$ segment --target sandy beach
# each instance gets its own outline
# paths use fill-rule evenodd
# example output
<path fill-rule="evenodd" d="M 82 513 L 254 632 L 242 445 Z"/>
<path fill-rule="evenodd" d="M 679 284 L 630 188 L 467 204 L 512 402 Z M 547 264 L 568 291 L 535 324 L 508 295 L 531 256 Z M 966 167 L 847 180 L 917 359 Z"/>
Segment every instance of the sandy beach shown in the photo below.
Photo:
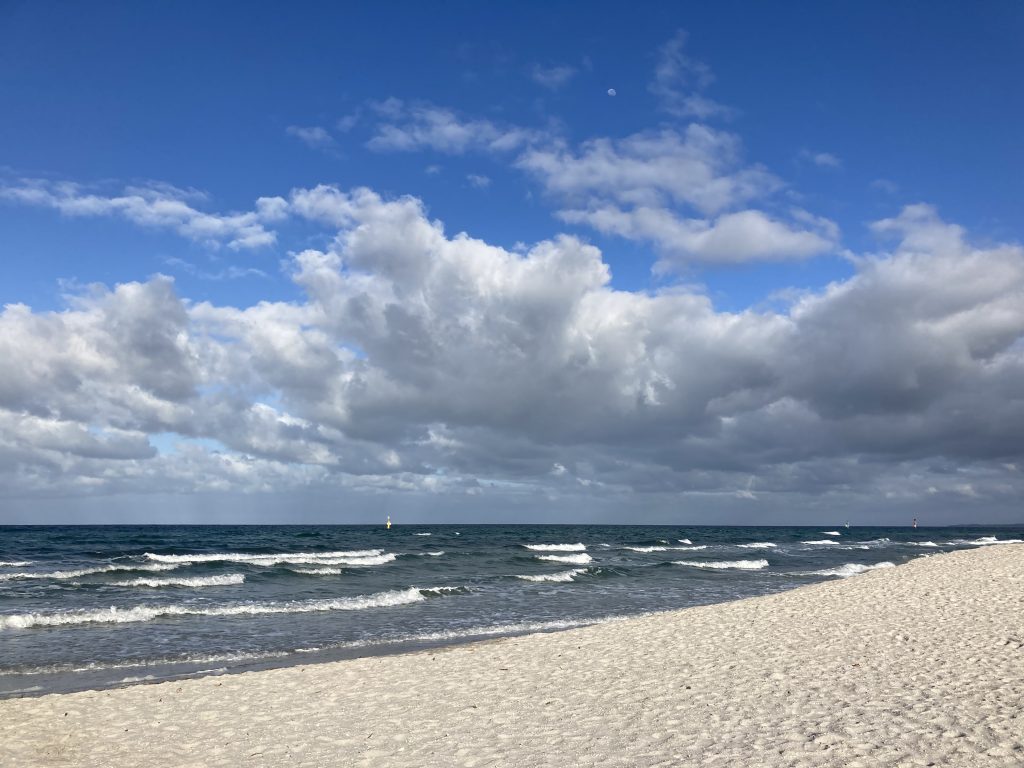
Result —
<path fill-rule="evenodd" d="M 422 652 L 99 691 L 0 701 L 0 764 L 7 766 L 683 766 L 1019 766 L 1024 764 L 1024 545 L 1005 545 L 920 558 L 905 565 L 753 599 L 648 616 L 550 634 L 526 636 Z"/>

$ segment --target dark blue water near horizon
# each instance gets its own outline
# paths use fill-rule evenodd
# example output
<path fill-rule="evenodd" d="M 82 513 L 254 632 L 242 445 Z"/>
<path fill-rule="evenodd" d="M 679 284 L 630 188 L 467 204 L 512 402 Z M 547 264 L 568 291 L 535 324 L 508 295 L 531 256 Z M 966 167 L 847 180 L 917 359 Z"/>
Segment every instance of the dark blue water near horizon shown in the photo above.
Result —
<path fill-rule="evenodd" d="M 663 611 L 766 594 L 824 580 L 854 577 L 868 570 L 896 566 L 915 557 L 1024 539 L 1024 526 L 922 528 L 567 525 L 426 525 L 364 526 L 0 526 L 0 697 L 106 687 L 391 652 L 539 631 L 551 631 L 655 611 Z"/>

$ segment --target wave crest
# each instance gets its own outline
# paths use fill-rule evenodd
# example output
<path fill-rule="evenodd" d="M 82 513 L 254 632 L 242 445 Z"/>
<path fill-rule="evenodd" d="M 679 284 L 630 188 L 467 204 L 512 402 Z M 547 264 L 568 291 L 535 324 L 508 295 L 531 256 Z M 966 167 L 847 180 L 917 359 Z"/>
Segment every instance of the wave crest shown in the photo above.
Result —
<path fill-rule="evenodd" d="M 756 560 L 718 561 L 674 561 L 674 564 L 699 568 L 716 569 L 758 570 L 768 567 L 769 563 L 764 559 Z"/>
<path fill-rule="evenodd" d="M 236 616 L 360 610 L 401 605 L 419 602 L 426 599 L 425 593 L 443 594 L 442 590 L 459 588 L 446 588 L 420 589 L 413 587 L 408 589 L 383 592 L 366 596 L 320 600 L 271 603 L 248 603 L 207 607 L 185 604 L 123 608 L 112 607 L 107 609 L 70 611 L 51 614 L 19 614 L 0 616 L 0 630 L 97 623 L 124 623 L 145 622 L 162 617 L 195 615 L 214 616 Z"/>
<path fill-rule="evenodd" d="M 592 561 L 592 557 L 585 553 L 570 555 L 539 555 L 535 556 L 538 560 L 572 564 L 586 564 Z"/>

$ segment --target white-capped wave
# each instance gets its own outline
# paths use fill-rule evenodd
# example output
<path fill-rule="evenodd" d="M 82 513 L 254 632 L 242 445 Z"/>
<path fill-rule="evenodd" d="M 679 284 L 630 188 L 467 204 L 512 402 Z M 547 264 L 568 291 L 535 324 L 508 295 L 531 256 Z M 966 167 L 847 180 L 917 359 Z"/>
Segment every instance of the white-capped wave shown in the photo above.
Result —
<path fill-rule="evenodd" d="M 809 572 L 814 575 L 833 576 L 845 578 L 859 574 L 870 570 L 895 567 L 893 562 L 886 561 L 871 565 L 848 563 L 836 568 Z"/>
<path fill-rule="evenodd" d="M 737 546 L 741 548 L 762 549 L 776 548 L 778 546 L 772 542 L 754 542 L 752 543 L 738 544 Z"/>
<path fill-rule="evenodd" d="M 706 549 L 708 545 L 699 545 L 697 546 L 681 546 L 677 547 L 667 546 L 647 546 L 643 547 L 625 546 L 622 548 L 640 553 L 646 553 L 670 551 L 694 551 Z"/>
<path fill-rule="evenodd" d="M 336 567 L 323 567 L 321 568 L 301 568 L 289 569 L 296 573 L 308 575 L 338 575 L 343 573 L 343 569 Z"/>
<path fill-rule="evenodd" d="M 842 534 L 838 531 L 825 531 L 820 533 L 824 534 L 822 535 L 835 536 L 839 536 Z"/>
<path fill-rule="evenodd" d="M 586 545 L 582 543 L 576 543 L 572 544 L 526 544 L 522 545 L 524 548 L 536 551 L 557 551 L 578 552 L 586 550 Z"/>
<path fill-rule="evenodd" d="M 966 541 L 965 543 L 979 546 L 996 545 L 1007 544 L 1024 543 L 1024 540 L 1018 539 L 1005 539 L 1001 540 L 993 536 L 987 536 L 972 540 Z"/>
<path fill-rule="evenodd" d="M 307 560 L 299 559 L 282 561 L 289 566 L 296 565 L 303 565 L 318 566 L 311 568 L 290 568 L 288 569 L 298 573 L 323 575 L 343 573 L 342 569 L 335 566 L 362 567 L 381 565 L 394 561 L 398 556 L 393 553 L 386 553 L 378 555 L 363 557 L 356 557 L 312 559 Z"/>
<path fill-rule="evenodd" d="M 124 608 L 113 607 L 99 610 L 78 610 L 48 614 L 36 613 L 5 615 L 0 616 L 0 629 L 21 629 L 40 626 L 53 626 L 95 623 L 122 623 L 143 622 L 163 617 L 196 615 L 211 616 L 236 616 L 334 611 L 348 611 L 395 606 L 418 602 L 425 599 L 424 591 L 417 588 L 384 592 L 366 596 L 304 601 L 253 603 L 205 607 L 188 604 L 178 604 Z M 437 592 L 438 588 L 432 588 L 431 592 Z"/>
<path fill-rule="evenodd" d="M 692 541 L 688 539 L 677 539 L 677 542 L 681 544 L 690 545 L 692 544 Z"/>
<path fill-rule="evenodd" d="M 696 561 L 674 561 L 674 564 L 679 565 L 701 568 L 716 569 L 727 569 L 756 570 L 766 568 L 769 564 L 767 560 L 763 559 L 756 560 L 718 561 L 708 561 L 704 562 Z"/>
<path fill-rule="evenodd" d="M 537 560 L 574 564 L 585 564 L 592 561 L 591 556 L 585 553 L 571 555 L 539 555 L 535 556 Z"/>
<path fill-rule="evenodd" d="M 910 542 L 912 545 L 922 547 L 938 547 L 939 545 L 932 541 L 925 541 L 923 542 Z"/>
<path fill-rule="evenodd" d="M 252 553 L 234 553 L 230 552 L 175 555 L 168 555 L 145 553 L 146 558 L 157 562 L 181 564 L 207 562 L 237 562 L 260 566 L 270 566 L 282 563 L 306 563 L 355 558 L 368 558 L 383 555 L 383 549 L 323 552 L 271 553 L 260 554 Z"/>
<path fill-rule="evenodd" d="M 31 565 L 33 561 L 0 561 L 0 567 L 25 567 Z"/>
<path fill-rule="evenodd" d="M 337 565 L 360 566 L 370 566 L 386 564 L 395 560 L 397 555 L 393 553 L 382 553 L 384 554 L 362 557 L 350 557 L 326 558 L 309 561 L 285 561 L 288 562 L 307 562 L 318 565 Z"/>
<path fill-rule="evenodd" d="M 412 535 L 419 536 L 430 536 L 433 534 L 429 532 L 417 532 L 419 533 L 415 533 Z"/>
<path fill-rule="evenodd" d="M 431 552 L 415 553 L 419 556 L 439 557 L 444 555 L 445 551 L 442 550 L 440 551 Z"/>
<path fill-rule="evenodd" d="M 149 579 L 143 578 L 122 582 L 113 582 L 115 586 L 159 588 L 164 587 L 203 587 L 236 585 L 244 583 L 245 577 L 241 574 L 226 574 L 204 577 L 156 578 Z"/>
<path fill-rule="evenodd" d="M 834 546 L 838 545 L 838 542 L 829 539 L 827 540 L 810 540 L 800 542 L 806 545 L 830 545 Z"/>
<path fill-rule="evenodd" d="M 549 574 L 527 575 L 517 575 L 516 578 L 523 580 L 537 582 L 569 582 L 573 581 L 575 576 L 585 573 L 587 569 L 575 569 L 571 570 Z"/>
<path fill-rule="evenodd" d="M 24 572 L 0 574 L 0 581 L 31 579 L 61 580 L 78 578 L 95 574 L 126 571 L 143 571 L 147 572 L 172 570 L 180 566 L 177 564 L 127 564 L 123 565 L 108 565 L 89 568 L 74 569 L 44 572 Z"/>

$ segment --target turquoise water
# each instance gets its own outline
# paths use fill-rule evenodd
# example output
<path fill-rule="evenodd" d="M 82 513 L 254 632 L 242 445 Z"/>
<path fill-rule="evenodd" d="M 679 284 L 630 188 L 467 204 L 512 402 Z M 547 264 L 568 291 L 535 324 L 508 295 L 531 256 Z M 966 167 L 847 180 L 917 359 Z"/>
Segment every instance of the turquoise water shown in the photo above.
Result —
<path fill-rule="evenodd" d="M 390 652 L 532 631 L 551 631 L 636 614 L 732 600 L 904 563 L 911 558 L 1024 538 L 1024 528 L 855 528 L 615 526 L 395 526 L 388 530 L 381 526 L 276 526 L 0 527 L 0 696 L 29 695 Z"/>

